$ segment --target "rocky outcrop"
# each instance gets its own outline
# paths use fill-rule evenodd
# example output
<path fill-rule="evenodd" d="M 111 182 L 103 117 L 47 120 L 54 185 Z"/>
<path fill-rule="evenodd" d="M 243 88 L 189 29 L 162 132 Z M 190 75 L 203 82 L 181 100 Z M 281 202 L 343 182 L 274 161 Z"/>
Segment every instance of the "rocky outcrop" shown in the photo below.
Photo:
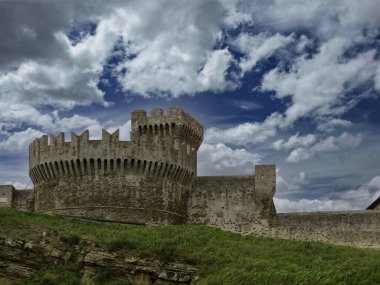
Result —
<path fill-rule="evenodd" d="M 109 251 L 102 245 L 90 240 L 85 240 L 81 239 L 77 240 L 78 244 L 74 244 L 69 238 L 63 239 L 61 234 L 55 231 L 51 232 L 43 232 L 37 237 L 26 239 L 13 239 L 5 237 L 0 237 L 0 284 L 12 284 L 31 277 L 42 268 L 63 268 L 75 271 L 83 275 L 94 278 L 99 274 L 111 276 L 113 280 L 123 281 L 127 284 L 153 284 L 157 285 L 170 284 L 190 284 L 195 280 L 196 267 L 177 260 L 165 261 L 152 258 L 141 258 L 131 254 L 125 250 Z"/>

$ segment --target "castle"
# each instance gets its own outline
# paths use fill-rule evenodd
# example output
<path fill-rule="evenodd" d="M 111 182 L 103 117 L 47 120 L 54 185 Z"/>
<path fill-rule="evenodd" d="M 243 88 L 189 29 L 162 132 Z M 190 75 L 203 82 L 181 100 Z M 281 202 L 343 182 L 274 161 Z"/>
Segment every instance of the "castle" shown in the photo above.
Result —
<path fill-rule="evenodd" d="M 34 185 L 34 190 L 22 191 L 16 190 L 11 186 L 0 186 L 0 207 L 12 207 L 30 211 L 50 213 L 90 219 L 148 225 L 167 224 L 205 224 L 236 232 L 285 238 L 322 240 L 335 243 L 367 247 L 380 248 L 380 211 L 360 211 L 309 213 L 277 214 L 273 202 L 276 184 L 276 171 L 274 165 L 256 165 L 254 175 L 240 176 L 197 176 L 197 151 L 203 139 L 203 126 L 181 108 L 169 108 L 167 115 L 160 109 L 153 109 L 149 116 L 142 109 L 132 112 L 130 141 L 120 141 L 118 130 L 111 134 L 103 130 L 101 140 L 90 140 L 88 130 L 84 131 L 81 135 L 71 134 L 71 142 L 66 142 L 63 133 L 50 136 L 50 143 L 47 135 L 36 139 L 29 147 L 29 174 Z"/>

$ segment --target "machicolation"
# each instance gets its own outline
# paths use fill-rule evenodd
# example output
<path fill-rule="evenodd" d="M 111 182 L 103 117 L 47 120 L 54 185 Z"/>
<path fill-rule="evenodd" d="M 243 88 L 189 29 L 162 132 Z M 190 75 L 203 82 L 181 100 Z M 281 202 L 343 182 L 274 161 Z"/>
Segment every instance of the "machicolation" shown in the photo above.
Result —
<path fill-rule="evenodd" d="M 378 203 L 366 211 L 277 214 L 273 201 L 276 188 L 276 172 L 275 165 L 255 165 L 255 174 L 243 176 L 197 176 L 197 152 L 203 140 L 203 126 L 186 112 L 179 108 L 170 108 L 166 114 L 160 109 L 153 109 L 149 116 L 142 109 L 132 112 L 130 141 L 120 141 L 118 130 L 111 134 L 103 130 L 101 140 L 90 140 L 88 129 L 80 135 L 72 133 L 70 142 L 65 141 L 64 133 L 48 136 L 35 139 L 29 147 L 29 173 L 35 189 L 23 191 L 16 190 L 10 185 L 0 185 L 0 207 L 11 207 L 30 211 L 50 213 L 89 219 L 150 225 L 155 224 L 180 224 L 187 223 L 212 225 L 227 230 L 266 236 L 308 240 L 320 240 L 333 243 L 376 248 L 380 248 L 380 214 Z"/>
<path fill-rule="evenodd" d="M 119 141 L 119 130 L 111 134 L 103 130 L 101 140 L 89 140 L 89 131 L 85 131 L 79 136 L 72 133 L 70 142 L 65 142 L 64 134 L 51 135 L 49 145 L 47 135 L 35 140 L 30 146 L 30 176 L 35 186 L 35 211 L 47 211 L 61 214 L 109 220 L 116 220 L 133 223 L 183 223 L 187 220 L 186 205 L 191 182 L 196 174 L 196 161 L 197 151 L 203 139 L 203 126 L 180 108 L 170 108 L 166 116 L 161 109 L 154 109 L 148 117 L 145 111 L 139 110 L 132 113 L 131 141 Z"/>

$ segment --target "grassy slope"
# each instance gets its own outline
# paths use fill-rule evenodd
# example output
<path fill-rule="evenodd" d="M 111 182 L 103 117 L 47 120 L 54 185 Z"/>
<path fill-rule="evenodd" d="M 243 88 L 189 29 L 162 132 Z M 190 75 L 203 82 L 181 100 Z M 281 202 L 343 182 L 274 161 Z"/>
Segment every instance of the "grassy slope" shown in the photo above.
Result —
<path fill-rule="evenodd" d="M 0 209 L 0 235 L 17 238 L 26 237 L 31 228 L 36 229 L 54 229 L 76 235 L 85 236 L 106 244 L 112 250 L 119 248 L 129 249 L 137 255 L 157 257 L 165 259 L 182 259 L 197 265 L 200 269 L 200 279 L 197 284 L 372 284 L 380 284 L 380 251 L 358 249 L 347 247 L 328 245 L 318 242 L 306 242 L 282 240 L 249 236 L 242 236 L 238 234 L 226 232 L 206 226 L 190 225 L 149 227 L 130 225 L 92 222 L 61 217 L 20 212 L 15 210 L 8 210 Z"/>

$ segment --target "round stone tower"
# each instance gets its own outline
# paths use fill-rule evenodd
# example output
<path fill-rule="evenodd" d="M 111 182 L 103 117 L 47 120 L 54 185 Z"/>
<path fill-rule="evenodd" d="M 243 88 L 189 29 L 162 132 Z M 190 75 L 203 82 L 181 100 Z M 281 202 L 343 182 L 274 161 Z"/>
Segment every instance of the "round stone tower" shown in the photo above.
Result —
<path fill-rule="evenodd" d="M 92 219 L 116 221 L 141 224 L 180 223 L 186 222 L 188 195 L 193 178 L 196 174 L 197 151 L 203 139 L 203 126 L 180 108 L 170 108 L 166 116 L 161 109 L 153 109 L 148 118 L 145 111 L 139 110 L 132 113 L 131 141 L 119 141 L 119 130 L 111 134 L 103 129 L 102 140 L 89 140 L 89 131 L 85 131 L 79 136 L 72 133 L 70 142 L 65 142 L 64 134 L 50 135 L 50 144 L 47 135 L 35 140 L 29 147 L 30 176 L 35 186 L 35 212 L 47 212 Z"/>

